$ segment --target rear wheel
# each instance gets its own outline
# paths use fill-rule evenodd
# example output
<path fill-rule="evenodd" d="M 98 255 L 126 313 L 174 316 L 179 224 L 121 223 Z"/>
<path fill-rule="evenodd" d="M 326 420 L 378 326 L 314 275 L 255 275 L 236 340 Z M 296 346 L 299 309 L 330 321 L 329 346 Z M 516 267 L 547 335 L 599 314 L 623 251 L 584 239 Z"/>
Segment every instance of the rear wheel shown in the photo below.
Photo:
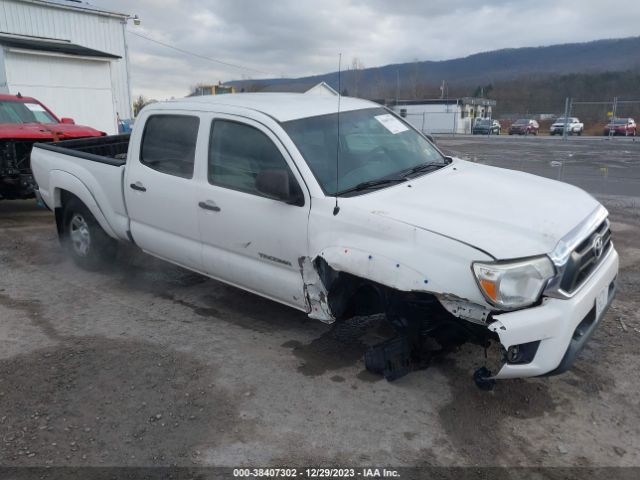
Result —
<path fill-rule="evenodd" d="M 63 244 L 75 263 L 84 269 L 95 270 L 102 268 L 115 258 L 117 251 L 117 241 L 107 235 L 86 206 L 80 200 L 73 198 L 66 204 L 64 211 L 64 225 Z"/>

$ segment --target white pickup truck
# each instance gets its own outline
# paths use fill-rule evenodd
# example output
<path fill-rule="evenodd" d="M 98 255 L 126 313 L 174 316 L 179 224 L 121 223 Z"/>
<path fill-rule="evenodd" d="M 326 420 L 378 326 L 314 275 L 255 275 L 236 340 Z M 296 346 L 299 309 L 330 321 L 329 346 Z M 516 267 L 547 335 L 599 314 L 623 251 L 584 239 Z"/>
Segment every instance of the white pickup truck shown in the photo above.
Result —
<path fill-rule="evenodd" d="M 178 100 L 150 105 L 141 112 L 130 138 L 123 136 L 35 145 L 31 160 L 40 198 L 54 211 L 60 238 L 72 257 L 82 266 L 93 268 L 115 257 L 117 242 L 131 242 L 149 254 L 308 313 L 309 317 L 329 323 L 357 315 L 386 314 L 399 336 L 368 351 L 367 366 L 392 379 L 406 372 L 426 336 L 447 347 L 470 341 L 486 347 L 491 341 L 500 353 L 497 369 L 480 371 L 481 380 L 555 374 L 567 370 L 600 321 L 615 295 L 618 264 L 605 208 L 586 192 L 567 184 L 519 172 L 485 166 L 446 156 L 408 123 L 376 103 L 343 97 L 339 111 L 336 98 L 294 94 L 240 94 Z"/>
<path fill-rule="evenodd" d="M 565 128 L 568 135 L 572 135 L 576 134 L 580 136 L 584 129 L 584 124 L 580 122 L 578 118 L 572 117 L 560 117 L 555 120 L 551 126 L 549 131 L 550 135 L 563 135 Z"/>

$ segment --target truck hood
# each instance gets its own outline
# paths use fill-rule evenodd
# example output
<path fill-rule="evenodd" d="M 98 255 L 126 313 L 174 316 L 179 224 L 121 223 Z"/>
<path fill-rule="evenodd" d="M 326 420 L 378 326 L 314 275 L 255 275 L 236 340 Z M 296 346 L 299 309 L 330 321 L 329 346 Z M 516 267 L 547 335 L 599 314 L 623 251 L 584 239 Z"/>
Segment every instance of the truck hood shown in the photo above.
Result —
<path fill-rule="evenodd" d="M 15 124 L 9 124 L 5 123 L 0 125 L 0 138 L 11 139 L 40 140 L 44 141 L 49 140 L 55 140 L 55 136 L 61 139 L 102 136 L 104 133 L 89 127 L 79 125 L 65 124 L 43 124 L 37 123 Z"/>
<path fill-rule="evenodd" d="M 455 158 L 450 165 L 437 171 L 398 185 L 353 198 L 372 215 L 381 216 L 460 241 L 488 253 L 496 259 L 510 259 L 550 253 L 561 238 L 597 209 L 600 203 L 581 189 L 564 183 L 525 173 L 477 164 Z"/>

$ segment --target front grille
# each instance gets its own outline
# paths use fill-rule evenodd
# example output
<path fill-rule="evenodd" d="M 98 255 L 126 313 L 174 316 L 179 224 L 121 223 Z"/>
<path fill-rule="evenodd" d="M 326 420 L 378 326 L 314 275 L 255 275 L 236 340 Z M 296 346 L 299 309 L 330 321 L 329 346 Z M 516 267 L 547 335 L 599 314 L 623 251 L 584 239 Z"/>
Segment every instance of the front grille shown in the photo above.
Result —
<path fill-rule="evenodd" d="M 587 238 L 581 242 L 571 254 L 567 262 L 560 286 L 563 291 L 570 294 L 574 292 L 589 276 L 597 267 L 604 258 L 611 247 L 611 234 L 610 225 L 608 220 L 604 220 Z M 595 241 L 600 238 L 600 242 Z"/>

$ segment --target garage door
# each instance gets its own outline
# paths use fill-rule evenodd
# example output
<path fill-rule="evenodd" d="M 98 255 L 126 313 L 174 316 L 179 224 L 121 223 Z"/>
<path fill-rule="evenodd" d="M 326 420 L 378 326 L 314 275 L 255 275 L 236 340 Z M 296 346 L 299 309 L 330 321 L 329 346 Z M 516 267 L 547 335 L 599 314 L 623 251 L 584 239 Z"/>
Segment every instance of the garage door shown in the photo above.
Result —
<path fill-rule="evenodd" d="M 49 107 L 59 117 L 71 117 L 79 124 L 86 125 L 111 134 L 117 133 L 117 120 L 111 82 L 110 61 L 17 52 L 7 50 L 5 62 L 8 88 L 10 93 L 15 94 L 19 92 L 23 95 L 36 98 Z"/>

